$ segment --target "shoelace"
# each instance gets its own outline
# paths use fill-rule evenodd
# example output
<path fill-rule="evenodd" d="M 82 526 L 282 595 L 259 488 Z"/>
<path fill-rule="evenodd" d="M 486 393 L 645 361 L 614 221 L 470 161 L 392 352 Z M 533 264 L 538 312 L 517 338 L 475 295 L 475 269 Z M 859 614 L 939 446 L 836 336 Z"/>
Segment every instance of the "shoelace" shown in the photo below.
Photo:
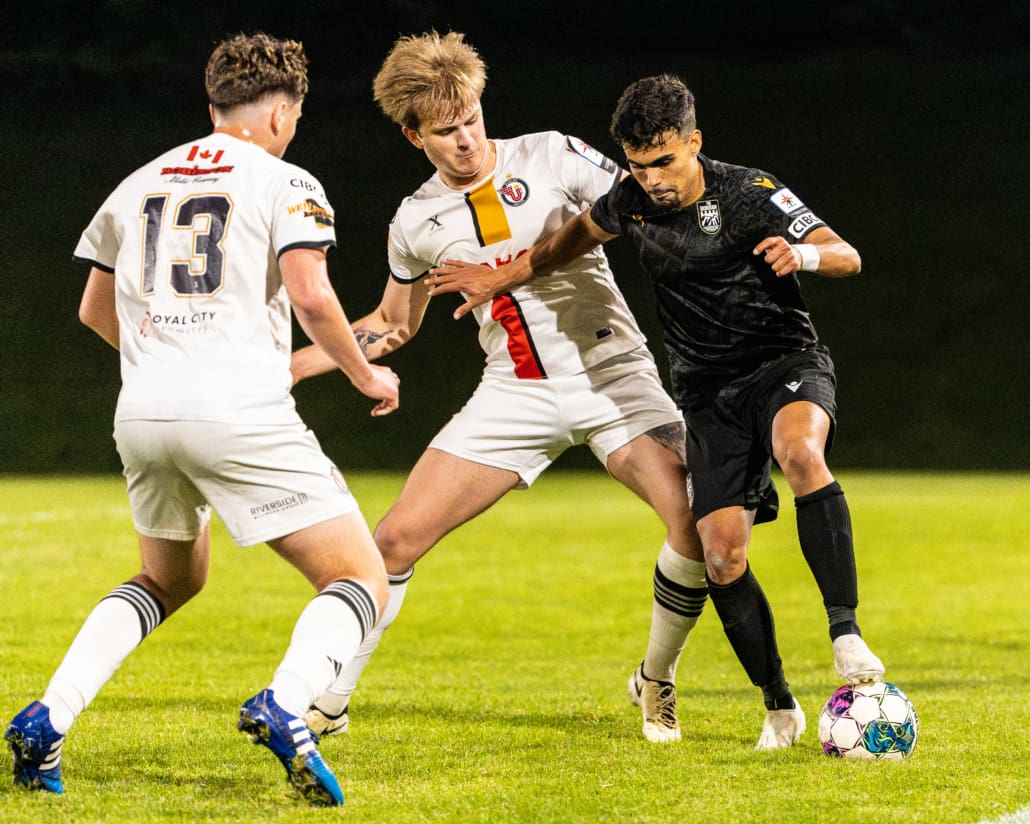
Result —
<path fill-rule="evenodd" d="M 659 688 L 657 695 L 657 715 L 665 726 L 673 726 L 676 724 L 675 701 L 675 689 L 670 685 L 664 685 Z"/>

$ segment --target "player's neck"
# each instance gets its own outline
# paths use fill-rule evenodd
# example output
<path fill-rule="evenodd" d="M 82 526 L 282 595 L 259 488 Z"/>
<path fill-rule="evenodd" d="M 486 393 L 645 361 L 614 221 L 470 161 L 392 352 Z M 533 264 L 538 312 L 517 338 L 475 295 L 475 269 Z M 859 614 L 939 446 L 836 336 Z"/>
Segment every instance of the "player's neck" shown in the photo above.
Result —
<path fill-rule="evenodd" d="M 216 125 L 213 129 L 213 133 L 226 134 L 246 142 L 255 143 L 257 142 L 251 129 L 240 123 L 225 123 Z"/>
<path fill-rule="evenodd" d="M 695 177 L 687 191 L 684 201 L 681 203 L 681 207 L 685 207 L 691 205 L 703 196 L 705 189 L 705 184 L 704 169 L 700 162 L 698 162 Z"/>

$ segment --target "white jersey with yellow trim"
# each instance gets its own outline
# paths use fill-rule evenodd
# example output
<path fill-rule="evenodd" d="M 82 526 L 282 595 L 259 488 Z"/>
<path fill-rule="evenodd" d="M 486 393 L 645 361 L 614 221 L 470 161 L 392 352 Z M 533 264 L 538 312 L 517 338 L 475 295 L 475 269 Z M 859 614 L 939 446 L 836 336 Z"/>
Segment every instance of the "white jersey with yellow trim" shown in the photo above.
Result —
<path fill-rule="evenodd" d="M 511 261 L 606 193 L 620 172 L 615 163 L 580 140 L 554 131 L 492 141 L 496 150 L 495 174 L 466 191 L 450 189 L 435 174 L 400 205 L 390 227 L 389 260 L 392 277 L 410 283 L 447 258 L 498 266 Z M 646 341 L 615 282 L 601 246 L 553 274 L 529 282 L 474 310 L 480 328 L 479 339 L 487 359 L 486 374 L 533 379 L 580 373 L 614 356 L 643 346 Z"/>
<path fill-rule="evenodd" d="M 256 145 L 218 132 L 168 151 L 132 173 L 109 196 L 82 235 L 74 256 L 114 275 L 119 325 L 122 383 L 115 420 L 141 419 L 281 423 L 298 419 L 290 391 L 291 312 L 278 264 L 279 255 L 290 248 L 335 246 L 334 216 L 320 183 L 305 170 L 281 160 Z"/>

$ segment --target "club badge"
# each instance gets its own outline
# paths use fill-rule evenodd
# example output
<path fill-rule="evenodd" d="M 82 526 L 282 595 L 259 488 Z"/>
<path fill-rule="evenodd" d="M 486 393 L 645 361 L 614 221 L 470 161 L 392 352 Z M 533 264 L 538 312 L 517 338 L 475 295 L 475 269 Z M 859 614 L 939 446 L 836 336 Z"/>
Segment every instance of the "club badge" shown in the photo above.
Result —
<path fill-rule="evenodd" d="M 698 222 L 700 228 L 705 234 L 713 235 L 719 232 L 722 227 L 721 213 L 718 200 L 704 200 L 697 203 Z"/>
<path fill-rule="evenodd" d="M 498 191 L 501 197 L 506 204 L 513 207 L 521 206 L 528 200 L 529 194 L 529 187 L 522 179 L 511 177 L 505 181 L 503 186 Z"/>

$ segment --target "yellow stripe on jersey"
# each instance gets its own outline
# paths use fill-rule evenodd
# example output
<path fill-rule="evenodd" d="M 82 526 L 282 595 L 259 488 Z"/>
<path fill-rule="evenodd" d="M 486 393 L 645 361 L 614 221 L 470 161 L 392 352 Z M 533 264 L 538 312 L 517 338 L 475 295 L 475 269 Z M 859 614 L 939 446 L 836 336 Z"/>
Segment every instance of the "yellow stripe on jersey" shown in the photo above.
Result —
<path fill-rule="evenodd" d="M 473 216 L 477 237 L 481 246 L 485 246 L 512 238 L 512 234 L 503 205 L 494 186 L 494 179 L 492 177 L 478 188 L 466 193 L 465 197 Z"/>

